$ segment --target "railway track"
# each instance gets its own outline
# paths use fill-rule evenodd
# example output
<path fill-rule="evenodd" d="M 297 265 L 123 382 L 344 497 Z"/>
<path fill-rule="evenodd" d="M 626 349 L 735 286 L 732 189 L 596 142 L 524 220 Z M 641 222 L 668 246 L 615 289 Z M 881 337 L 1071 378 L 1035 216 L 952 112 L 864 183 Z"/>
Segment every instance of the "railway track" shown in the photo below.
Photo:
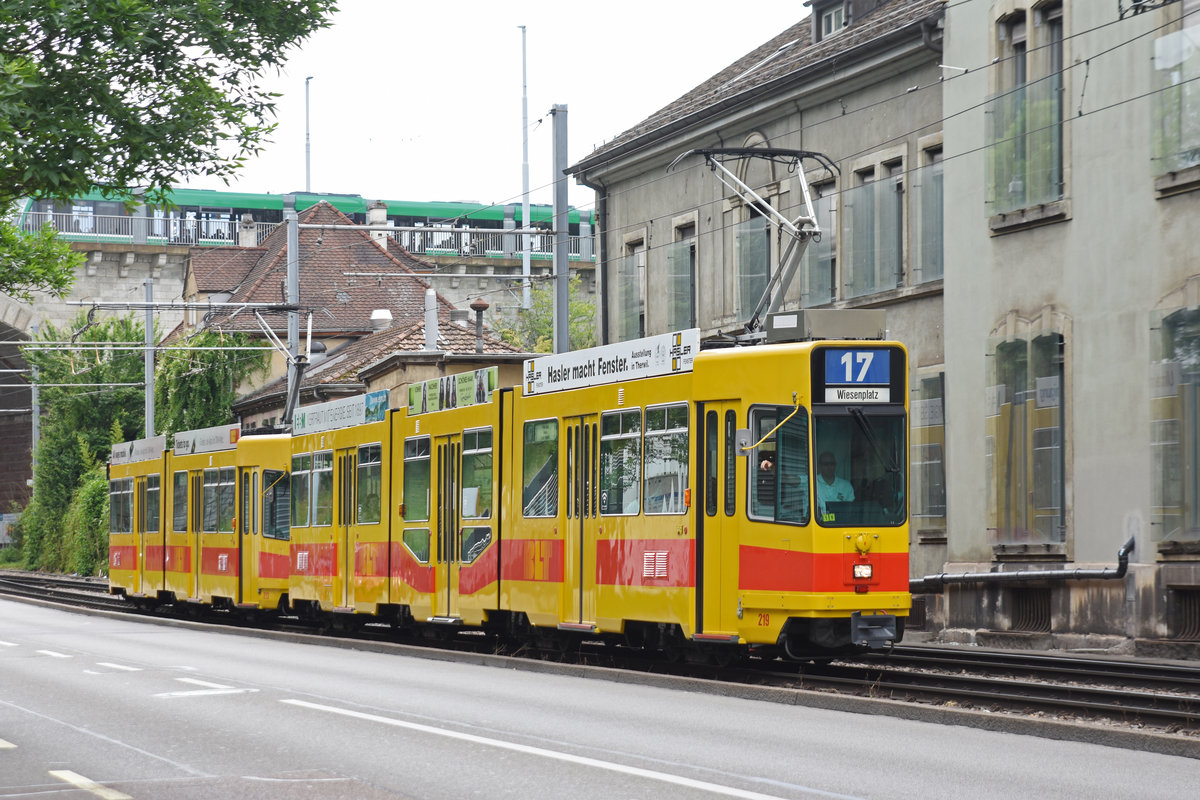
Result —
<path fill-rule="evenodd" d="M 720 682 L 828 692 L 997 713 L 1042 716 L 1077 722 L 1096 722 L 1200 737 L 1200 665 L 1170 664 L 1117 658 L 920 646 L 898 646 L 886 657 L 798 664 L 752 658 L 734 665 L 672 663 L 623 648 L 589 644 L 569 653 L 528 648 L 509 653 L 490 636 L 464 634 L 433 640 L 417 637 L 402 639 L 405 644 L 444 648 L 643 671 Z M 41 599 L 73 606 L 146 614 L 125 601 L 107 594 L 107 583 L 97 579 L 5 572 L 0 573 L 0 594 Z M 389 625 L 368 625 L 354 631 L 316 631 L 323 635 L 396 642 L 396 633 Z M 265 627 L 315 633 L 295 619 L 274 617 L 261 623 Z M 246 616 L 216 612 L 206 615 L 206 621 L 247 626 Z"/>

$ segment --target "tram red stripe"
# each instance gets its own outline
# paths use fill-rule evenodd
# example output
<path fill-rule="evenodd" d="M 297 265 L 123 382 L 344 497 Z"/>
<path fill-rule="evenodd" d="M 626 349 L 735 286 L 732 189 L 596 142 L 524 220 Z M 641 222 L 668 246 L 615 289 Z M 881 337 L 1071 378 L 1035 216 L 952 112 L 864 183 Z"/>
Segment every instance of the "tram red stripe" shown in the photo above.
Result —
<path fill-rule="evenodd" d="M 109 565 L 110 569 L 125 570 L 133 570 L 137 569 L 137 550 L 136 546 L 110 546 Z"/>
<path fill-rule="evenodd" d="M 503 549 L 501 564 L 501 580 L 533 581 L 561 583 L 564 578 L 564 548 L 562 540 L 530 539 L 506 539 L 500 545 Z"/>
<path fill-rule="evenodd" d="M 149 571 L 162 571 L 164 567 L 165 548 L 160 545 L 147 545 L 145 548 L 143 569 Z"/>
<path fill-rule="evenodd" d="M 460 568 L 458 589 L 460 595 L 471 595 L 496 583 L 498 579 L 499 545 L 493 543 L 473 563 L 464 565 Z"/>
<path fill-rule="evenodd" d="M 286 579 L 290 577 L 290 563 L 289 556 L 285 554 L 259 551 L 259 578 Z"/>
<path fill-rule="evenodd" d="M 864 558 L 857 554 L 800 552 L 753 546 L 740 546 L 739 589 L 746 591 L 791 592 L 844 592 L 857 583 L 866 583 L 872 591 L 908 591 L 908 553 L 870 553 Z M 870 562 L 874 569 L 874 577 L 867 581 L 853 581 L 852 577 L 852 564 Z"/>
<path fill-rule="evenodd" d="M 187 573 L 191 573 L 191 550 L 190 546 L 171 545 L 165 548 L 166 553 L 165 558 L 165 568 L 172 572 Z"/>
<path fill-rule="evenodd" d="M 420 563 L 401 542 L 392 542 L 391 547 L 391 559 L 390 578 L 402 581 L 419 593 L 433 593 L 435 584 L 433 565 Z"/>
<path fill-rule="evenodd" d="M 388 570 L 389 542 L 371 542 L 356 544 L 355 549 L 355 578 L 388 578 Z"/>
<path fill-rule="evenodd" d="M 691 538 L 680 540 L 656 539 L 619 539 L 598 541 L 596 549 L 597 584 L 601 585 L 618 586 L 695 587 L 695 542 Z"/>
<path fill-rule="evenodd" d="M 239 552 L 237 548 L 201 547 L 201 575 L 221 575 L 229 577 L 234 577 L 240 575 Z"/>
<path fill-rule="evenodd" d="M 290 547 L 290 565 L 293 575 L 313 577 L 329 577 L 338 574 L 338 545 L 334 543 L 309 543 L 292 543 Z"/>

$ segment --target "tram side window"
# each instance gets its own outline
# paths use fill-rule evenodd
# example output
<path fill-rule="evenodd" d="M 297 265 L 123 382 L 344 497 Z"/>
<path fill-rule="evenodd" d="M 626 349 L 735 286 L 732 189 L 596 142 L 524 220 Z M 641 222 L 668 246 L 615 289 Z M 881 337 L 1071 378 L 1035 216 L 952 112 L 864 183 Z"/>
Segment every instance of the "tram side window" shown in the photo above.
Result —
<path fill-rule="evenodd" d="M 130 478 L 110 480 L 110 533 L 128 533 L 132 531 L 133 492 L 133 482 Z"/>
<path fill-rule="evenodd" d="M 202 515 L 202 530 L 207 533 L 217 532 L 219 523 L 219 511 L 220 505 L 219 488 L 220 470 L 216 468 L 203 470 L 202 497 L 201 501 Z"/>
<path fill-rule="evenodd" d="M 461 509 L 463 518 L 481 519 L 490 517 L 492 502 L 492 480 L 493 468 L 492 445 L 493 436 L 491 428 L 476 430 L 468 430 L 463 433 Z"/>
<path fill-rule="evenodd" d="M 312 526 L 327 526 L 333 524 L 334 489 L 333 482 L 333 453 L 328 451 L 313 454 L 312 483 Z"/>
<path fill-rule="evenodd" d="M 733 516 L 737 511 L 736 498 L 736 440 L 737 418 L 736 411 L 728 410 L 725 415 L 724 486 L 724 512 L 726 516 Z"/>
<path fill-rule="evenodd" d="M 242 531 L 248 532 L 252 531 L 251 522 L 251 509 L 253 502 L 254 495 L 251 489 L 251 470 L 244 470 L 242 474 L 241 499 L 241 504 L 239 515 Z"/>
<path fill-rule="evenodd" d="M 357 519 L 360 524 L 378 524 L 381 519 L 382 448 L 380 444 L 371 444 L 358 447 L 358 459 L 356 495 L 358 499 Z"/>
<path fill-rule="evenodd" d="M 557 515 L 558 485 L 558 421 L 551 419 L 527 422 L 524 426 L 523 471 L 523 489 L 522 504 L 524 517 L 552 517 Z"/>
<path fill-rule="evenodd" d="M 277 470 L 263 469 L 263 484 L 264 488 L 262 513 L 263 521 L 263 535 L 266 537 L 285 540 L 289 539 L 290 505 L 288 473 Z"/>
<path fill-rule="evenodd" d="M 688 463 L 689 449 L 688 408 L 685 403 L 668 406 L 647 408 L 645 414 L 644 510 L 648 514 L 679 514 L 685 512 L 684 493 L 688 486 Z"/>
<path fill-rule="evenodd" d="M 404 474 L 403 515 L 405 521 L 424 521 L 429 519 L 431 461 L 430 437 L 417 437 L 406 440 L 404 446 Z"/>
<path fill-rule="evenodd" d="M 309 523 L 309 505 L 310 473 L 312 458 L 311 454 L 295 455 L 292 460 L 291 485 L 291 508 L 290 521 L 291 527 L 307 527 Z"/>
<path fill-rule="evenodd" d="M 607 412 L 601 415 L 601 446 L 600 450 L 601 478 L 600 513 L 606 515 L 637 514 L 640 506 L 641 442 L 641 409 Z"/>
<path fill-rule="evenodd" d="M 750 415 L 750 429 L 755 441 L 760 443 L 750 456 L 750 515 L 755 518 L 790 523 L 805 524 L 809 517 L 808 421 L 804 408 L 793 413 L 794 408 L 787 406 L 753 408 Z"/>
<path fill-rule="evenodd" d="M 235 488 L 236 472 L 233 467 L 205 469 L 203 483 L 203 532 L 232 532 L 235 509 Z"/>
<path fill-rule="evenodd" d="M 186 532 L 188 515 L 188 475 L 186 471 L 176 471 L 173 476 L 172 497 L 173 518 L 172 523 L 174 532 Z"/>
<path fill-rule="evenodd" d="M 156 533 L 160 531 L 160 476 L 156 474 L 147 477 L 146 488 L 145 531 Z"/>

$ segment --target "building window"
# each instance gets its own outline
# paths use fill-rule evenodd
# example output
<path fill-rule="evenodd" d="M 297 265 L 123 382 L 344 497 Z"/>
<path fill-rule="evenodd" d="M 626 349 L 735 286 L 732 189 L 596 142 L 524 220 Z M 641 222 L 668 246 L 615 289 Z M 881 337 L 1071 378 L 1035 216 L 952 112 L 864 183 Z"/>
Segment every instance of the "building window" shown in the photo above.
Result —
<path fill-rule="evenodd" d="M 911 404 L 912 436 L 912 504 L 911 513 L 919 533 L 925 535 L 936 534 L 945 535 L 946 499 L 944 384 L 944 372 L 939 372 L 934 375 L 919 378 L 916 398 Z"/>
<path fill-rule="evenodd" d="M 677 241 L 667 247 L 666 316 L 666 331 L 674 331 L 688 329 L 696 326 L 695 292 L 696 278 L 696 248 L 695 225 L 676 228 L 676 237 Z"/>
<path fill-rule="evenodd" d="M 902 162 L 894 161 L 881 165 L 878 172 L 873 168 L 856 172 L 857 187 L 846 192 L 842 202 L 849 235 L 844 245 L 843 271 L 844 297 L 853 298 L 896 288 L 900 284 L 903 246 L 903 201 Z M 879 181 L 876 175 L 881 175 L 885 178 Z"/>
<path fill-rule="evenodd" d="M 986 395 L 987 408 L 986 422 L 987 436 L 992 440 L 988 455 L 989 493 L 992 497 L 989 530 L 993 545 L 1003 552 L 1011 546 L 1065 544 L 1065 438 L 1063 385 L 1064 375 L 1064 337 L 1056 332 L 996 342 L 989 349 L 990 380 Z"/>
<path fill-rule="evenodd" d="M 824 39 L 845 27 L 845 10 L 843 5 L 839 4 L 833 8 L 821 12 L 820 21 L 821 39 Z"/>
<path fill-rule="evenodd" d="M 749 206 L 749 219 L 738 224 L 735 234 L 736 240 L 738 272 L 737 279 L 738 316 L 746 322 L 754 312 L 767 287 L 770 275 L 770 241 L 771 227 L 766 217 L 756 208 Z"/>
<path fill-rule="evenodd" d="M 829 182 L 811 187 L 815 217 L 821 232 L 820 240 L 810 240 L 804 254 L 801 267 L 802 293 L 801 303 L 804 308 L 827 304 L 836 300 L 836 286 L 837 202 L 836 183 Z"/>
<path fill-rule="evenodd" d="M 1064 196 L 1063 177 L 1062 106 L 1063 82 L 1063 36 L 1061 3 L 1041 6 L 1035 15 L 1035 24 L 1030 41 L 1024 11 L 1009 17 L 998 24 L 1000 67 L 999 91 L 985 106 L 989 152 L 987 184 L 989 214 L 997 215 L 1059 200 Z"/>
<path fill-rule="evenodd" d="M 1182 308 L 1153 314 L 1151 327 L 1152 361 L 1151 385 L 1152 533 L 1161 550 L 1168 550 L 1183 542 L 1200 542 L 1200 390 L 1200 308 Z"/>
<path fill-rule="evenodd" d="M 925 151 L 925 165 L 915 172 L 912 180 L 916 221 L 914 229 L 915 241 L 912 248 L 913 263 L 912 268 L 913 282 L 917 284 L 941 279 L 944 275 L 944 244 L 943 211 L 944 203 L 942 150 L 938 148 Z"/>
<path fill-rule="evenodd" d="M 1200 12 L 1200 2 L 1192 1 L 1181 4 L 1181 29 L 1157 38 L 1153 43 L 1152 70 L 1152 156 L 1153 174 L 1162 175 L 1200 165 L 1200 80 Z"/>
<path fill-rule="evenodd" d="M 626 243 L 626 254 L 617 265 L 616 286 L 616 302 L 615 306 L 617 341 L 627 341 L 645 336 L 645 277 L 646 253 L 644 241 Z"/>

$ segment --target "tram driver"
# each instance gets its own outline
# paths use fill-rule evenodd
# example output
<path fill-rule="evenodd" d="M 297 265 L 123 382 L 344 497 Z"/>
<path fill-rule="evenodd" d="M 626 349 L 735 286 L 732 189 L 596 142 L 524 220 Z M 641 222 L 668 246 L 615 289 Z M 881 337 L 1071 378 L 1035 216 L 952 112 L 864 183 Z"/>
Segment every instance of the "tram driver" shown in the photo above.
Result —
<path fill-rule="evenodd" d="M 817 498 L 818 513 L 824 515 L 826 511 L 826 502 L 851 502 L 855 500 L 855 496 L 853 488 L 849 481 L 836 474 L 837 462 L 831 451 L 826 450 L 820 453 L 817 460 L 816 492 Z"/>

